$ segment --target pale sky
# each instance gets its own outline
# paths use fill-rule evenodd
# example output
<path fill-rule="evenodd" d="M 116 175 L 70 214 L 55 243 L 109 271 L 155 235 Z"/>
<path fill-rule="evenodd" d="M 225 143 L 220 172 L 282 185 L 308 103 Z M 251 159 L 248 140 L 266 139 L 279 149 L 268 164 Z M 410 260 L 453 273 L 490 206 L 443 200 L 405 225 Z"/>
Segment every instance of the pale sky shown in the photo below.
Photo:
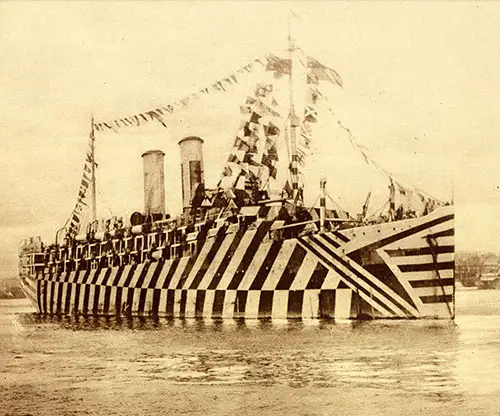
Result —
<path fill-rule="evenodd" d="M 290 7 L 301 17 L 296 31 L 299 44 L 305 51 L 341 74 L 345 88 L 324 87 L 336 116 L 355 133 L 360 143 L 370 149 L 372 157 L 396 176 L 442 199 L 455 198 L 457 250 L 500 250 L 500 151 L 498 147 L 500 120 L 500 4 L 496 2 L 230 2 L 25 2 L 0 2 L 0 138 L 4 154 L 0 170 L 0 196 L 2 203 L 0 219 L 0 276 L 16 275 L 18 241 L 26 236 L 41 235 L 49 243 L 73 210 L 82 171 L 91 115 L 99 121 L 120 118 L 170 104 L 230 74 L 257 57 L 286 46 L 286 19 Z M 140 153 L 158 147 L 166 152 L 167 208 L 175 213 L 180 203 L 180 173 L 177 141 L 187 134 L 198 134 L 205 139 L 205 167 L 208 186 L 214 186 L 239 126 L 241 104 L 255 79 L 250 76 L 231 92 L 217 93 L 166 120 L 168 130 L 158 124 L 99 134 L 96 139 L 99 189 L 99 215 L 128 214 L 143 207 Z M 332 174 L 327 188 L 336 201 L 350 209 L 361 207 L 367 191 L 366 178 L 381 179 L 360 163 L 346 162 L 352 151 L 338 132 L 335 121 L 323 113 L 322 139 L 316 142 L 316 158 L 324 161 L 320 174 Z M 312 197 L 316 194 L 318 172 L 311 174 L 308 188 Z"/>

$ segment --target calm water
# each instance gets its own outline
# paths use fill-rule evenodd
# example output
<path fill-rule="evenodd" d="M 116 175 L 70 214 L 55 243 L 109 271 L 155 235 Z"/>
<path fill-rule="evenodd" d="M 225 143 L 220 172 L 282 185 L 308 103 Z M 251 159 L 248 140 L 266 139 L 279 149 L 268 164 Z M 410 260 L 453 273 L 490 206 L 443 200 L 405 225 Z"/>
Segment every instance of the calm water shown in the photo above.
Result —
<path fill-rule="evenodd" d="M 271 414 L 275 415 L 388 414 L 485 415 L 500 414 L 500 291 L 457 291 L 457 318 L 455 324 L 431 321 L 344 323 L 322 322 L 226 321 L 110 319 L 41 318 L 32 313 L 27 301 L 0 301 L 0 413 L 16 415 L 59 415 L 94 414 L 98 415 L 151 414 Z"/>

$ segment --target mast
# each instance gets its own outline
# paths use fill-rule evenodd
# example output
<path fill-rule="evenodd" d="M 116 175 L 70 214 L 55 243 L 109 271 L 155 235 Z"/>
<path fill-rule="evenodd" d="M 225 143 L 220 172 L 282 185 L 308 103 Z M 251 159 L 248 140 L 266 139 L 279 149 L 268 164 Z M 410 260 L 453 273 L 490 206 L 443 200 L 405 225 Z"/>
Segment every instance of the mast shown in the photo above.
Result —
<path fill-rule="evenodd" d="M 92 223 L 96 222 L 97 217 L 96 212 L 96 184 L 95 169 L 96 165 L 95 160 L 95 146 L 94 123 L 94 119 L 92 114 L 91 121 L 90 143 L 91 151 L 91 186 L 92 190 L 91 197 L 92 219 Z"/>
<path fill-rule="evenodd" d="M 293 67 L 293 62 L 295 54 L 295 47 L 291 32 L 291 18 L 292 12 L 290 11 L 288 18 L 288 52 L 290 64 L 289 85 L 289 101 L 290 109 L 289 107 L 290 129 L 290 148 L 291 156 L 290 171 L 293 195 L 294 203 L 296 203 L 300 197 L 299 192 L 298 161 L 297 151 L 296 134 L 297 136 L 296 129 L 300 126 L 300 122 L 295 112 L 294 101 Z"/>

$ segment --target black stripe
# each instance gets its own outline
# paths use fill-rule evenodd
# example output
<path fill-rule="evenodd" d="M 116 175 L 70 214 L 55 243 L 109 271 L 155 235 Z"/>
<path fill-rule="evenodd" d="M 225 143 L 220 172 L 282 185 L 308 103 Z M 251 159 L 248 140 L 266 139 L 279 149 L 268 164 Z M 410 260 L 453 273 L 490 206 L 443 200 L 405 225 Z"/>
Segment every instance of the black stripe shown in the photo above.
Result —
<path fill-rule="evenodd" d="M 333 234 L 342 241 L 346 243 L 350 241 L 348 237 L 344 236 L 344 235 L 337 231 L 334 231 Z"/>
<path fill-rule="evenodd" d="M 190 289 L 198 289 L 199 285 L 203 279 L 209 267 L 219 250 L 226 235 L 225 231 L 222 227 L 221 229 L 219 229 L 214 242 L 206 256 L 202 265 L 198 271 L 189 288 Z"/>
<path fill-rule="evenodd" d="M 335 248 L 339 248 L 340 246 L 340 244 L 332 239 L 328 234 L 324 233 L 319 235 Z"/>
<path fill-rule="evenodd" d="M 139 277 L 135 286 L 137 288 L 142 288 L 142 286 L 143 284 L 148 271 L 151 263 L 146 263 L 142 269 L 141 273 L 140 273 Z"/>
<path fill-rule="evenodd" d="M 82 312 L 85 316 L 88 312 L 89 302 L 90 290 L 90 286 L 89 284 L 85 284 L 83 285 L 84 289 L 84 293 L 83 304 Z"/>
<path fill-rule="evenodd" d="M 186 317 L 185 316 L 187 299 L 187 290 L 183 290 L 181 291 L 180 308 L 180 312 L 179 316 L 182 318 Z"/>
<path fill-rule="evenodd" d="M 410 285 L 414 288 L 423 288 L 434 287 L 449 286 L 453 286 L 455 278 L 443 278 L 441 279 L 423 280 L 419 280 L 409 281 Z"/>
<path fill-rule="evenodd" d="M 121 314 L 122 298 L 123 291 L 123 287 L 120 286 L 116 288 L 115 307 L 115 313 L 116 315 L 120 315 Z"/>
<path fill-rule="evenodd" d="M 78 270 L 75 272 L 74 279 L 73 278 L 72 282 L 75 283 L 78 281 L 80 273 L 80 270 Z"/>
<path fill-rule="evenodd" d="M 271 317 L 272 316 L 272 312 L 273 300 L 274 291 L 261 291 L 260 296 L 259 302 L 258 317 L 263 318 Z"/>
<path fill-rule="evenodd" d="M 104 302 L 103 311 L 104 314 L 108 314 L 110 305 L 111 295 L 112 287 L 110 286 L 105 286 Z"/>
<path fill-rule="evenodd" d="M 208 229 L 205 226 L 200 233 L 197 238 L 197 242 L 196 253 L 190 257 L 186 266 L 177 285 L 177 289 L 182 289 L 192 269 L 202 250 L 205 243 Z"/>
<path fill-rule="evenodd" d="M 131 281 L 135 273 L 137 266 L 137 264 L 133 264 L 130 269 L 125 281 L 123 284 L 123 287 L 129 287 Z"/>
<path fill-rule="evenodd" d="M 290 289 L 291 285 L 301 266 L 304 260 L 306 254 L 306 250 L 298 244 L 296 244 L 287 264 L 277 285 L 276 290 L 286 290 Z"/>
<path fill-rule="evenodd" d="M 400 265 L 398 266 L 401 272 L 410 272 L 429 271 L 438 269 L 439 270 L 451 269 L 452 271 L 454 268 L 454 261 L 450 261 L 448 262 L 427 263 L 419 264 L 412 264 Z"/>
<path fill-rule="evenodd" d="M 227 293 L 223 290 L 216 290 L 215 293 L 214 297 L 214 301 L 212 311 L 212 318 L 217 318 L 222 317 L 224 303 L 225 293 Z"/>
<path fill-rule="evenodd" d="M 207 289 L 216 289 L 221 279 L 240 243 L 246 231 L 246 228 L 240 228 L 237 232 L 226 253 L 223 259 L 213 277 Z"/>
<path fill-rule="evenodd" d="M 83 284 L 86 284 L 88 280 L 90 273 L 90 268 L 86 270 L 82 281 Z"/>
<path fill-rule="evenodd" d="M 265 221 L 259 226 L 248 247 L 228 287 L 229 290 L 236 290 L 239 286 L 258 249 L 261 244 L 263 239 L 269 231 L 274 221 Z"/>
<path fill-rule="evenodd" d="M 335 316 L 336 292 L 336 290 L 321 290 L 319 300 L 320 317 L 325 318 L 334 318 Z"/>
<path fill-rule="evenodd" d="M 411 314 L 405 306 L 403 305 L 391 295 L 387 293 L 378 285 L 367 278 L 361 273 L 354 268 L 348 262 L 331 250 L 330 250 L 323 244 L 315 239 L 314 238 L 314 242 L 324 249 L 331 256 L 345 267 L 352 273 L 362 280 L 374 289 L 378 291 L 389 300 L 394 304 L 405 312 Z M 376 279 L 379 280 L 376 276 L 371 275 Z M 367 270 L 366 273 L 370 273 Z"/>
<path fill-rule="evenodd" d="M 50 314 L 53 314 L 54 312 L 54 300 L 55 284 L 52 280 L 51 282 L 50 287 L 50 295 L 49 304 Z"/>
<path fill-rule="evenodd" d="M 94 289 L 94 298 L 92 311 L 94 314 L 98 314 L 99 310 L 100 291 L 101 287 L 98 285 L 93 285 Z"/>
<path fill-rule="evenodd" d="M 154 316 L 158 315 L 159 311 L 160 300 L 161 294 L 161 289 L 153 289 L 153 296 L 152 309 L 152 313 Z"/>
<path fill-rule="evenodd" d="M 42 282 L 42 313 L 47 313 L 47 281 L 44 279 Z"/>
<path fill-rule="evenodd" d="M 197 290 L 196 300 L 195 307 L 195 317 L 203 317 L 204 304 L 205 300 L 205 290 Z"/>
<path fill-rule="evenodd" d="M 374 251 L 379 248 L 418 233 L 426 229 L 454 219 L 454 214 L 451 214 L 444 216 L 425 223 L 419 225 L 395 234 L 391 236 L 384 238 L 366 246 L 362 247 L 348 255 L 353 258 L 358 252 L 367 250 L 370 251 Z"/>
<path fill-rule="evenodd" d="M 452 228 L 453 229 L 446 230 L 432 234 L 428 235 L 428 237 L 432 238 L 447 237 L 454 236 L 454 229 Z"/>
<path fill-rule="evenodd" d="M 174 313 L 175 291 L 176 290 L 170 289 L 168 291 L 167 289 L 166 308 L 166 315 L 170 317 L 173 317 Z"/>
<path fill-rule="evenodd" d="M 298 290 L 296 291 L 291 291 L 289 292 L 287 308 L 287 318 L 297 318 L 302 317 L 303 300 L 304 294 L 304 290 Z"/>
<path fill-rule="evenodd" d="M 56 314 L 62 313 L 62 303 L 64 283 L 60 282 L 58 288 L 57 300 L 56 309 Z"/>
<path fill-rule="evenodd" d="M 165 259 L 160 259 L 153 273 L 153 275 L 149 283 L 148 288 L 152 288 L 150 289 L 156 288 L 156 286 L 157 282 L 165 263 Z"/>
<path fill-rule="evenodd" d="M 133 287 L 129 287 L 127 291 L 127 301 L 126 301 L 128 308 L 127 314 L 129 315 L 132 314 L 134 298 L 135 293 L 135 289 Z"/>
<path fill-rule="evenodd" d="M 92 285 L 96 285 L 97 283 L 97 281 L 100 275 L 101 269 L 101 267 L 100 267 L 95 271 L 94 276 L 91 282 Z"/>
<path fill-rule="evenodd" d="M 237 291 L 235 300 L 234 309 L 234 318 L 245 317 L 247 299 L 248 297 L 248 291 Z"/>
<path fill-rule="evenodd" d="M 117 287 L 122 275 L 125 268 L 125 266 L 120 266 L 113 281 L 111 286 L 116 287 Z"/>
<path fill-rule="evenodd" d="M 65 282 L 69 282 L 70 280 L 71 274 L 72 272 L 70 271 L 65 273 L 67 274 L 66 275 L 64 279 Z"/>
<path fill-rule="evenodd" d="M 64 311 L 67 315 L 68 314 L 71 312 L 71 299 L 72 289 L 74 284 L 72 283 L 66 283 L 67 285 L 66 297 L 65 302 Z"/>
<path fill-rule="evenodd" d="M 438 295 L 434 296 L 432 295 L 430 296 L 421 296 L 420 298 L 422 302 L 422 303 L 426 304 L 437 303 L 449 303 L 453 301 L 453 296 L 451 295 Z"/>
<path fill-rule="evenodd" d="M 81 284 L 79 283 L 75 283 L 75 293 L 74 308 L 74 312 L 76 313 L 81 311 L 78 310 L 79 304 L 79 300 L 81 288 Z"/>
<path fill-rule="evenodd" d="M 180 258 L 176 258 L 172 263 L 170 267 L 166 278 L 163 284 L 163 288 L 165 289 L 168 288 L 171 281 L 175 272 L 180 261 Z"/>
<path fill-rule="evenodd" d="M 328 273 L 328 269 L 319 262 L 318 262 L 310 278 L 306 287 L 306 289 L 321 289 L 321 288 Z"/>
<path fill-rule="evenodd" d="M 453 253 L 456 247 L 447 245 L 448 246 L 436 246 L 432 250 L 430 246 L 418 248 L 396 249 L 388 249 L 384 251 L 391 257 L 417 256 L 422 255 L 431 255 L 433 252 L 438 254 L 447 253 Z"/>
<path fill-rule="evenodd" d="M 139 314 L 144 313 L 145 309 L 145 303 L 148 289 L 144 288 L 141 288 L 140 291 L 140 295 L 138 308 L 138 312 Z"/>
<path fill-rule="evenodd" d="M 371 296 L 371 294 L 368 290 L 363 287 L 359 286 L 356 281 L 346 274 L 338 267 L 333 263 L 326 258 L 316 249 L 308 243 L 301 238 L 298 240 L 319 258 L 331 268 L 335 271 L 348 282 L 352 284 L 359 291 L 363 292 L 366 296 Z M 384 309 L 396 315 L 396 314 L 389 306 L 382 303 L 382 301 L 377 298 L 373 298 L 373 301 L 377 303 Z"/>
<path fill-rule="evenodd" d="M 36 289 L 38 312 L 42 313 L 42 309 L 41 294 L 41 284 L 40 280 L 36 277 Z"/>
<path fill-rule="evenodd" d="M 277 257 L 283 243 L 283 241 L 273 241 L 269 250 L 262 264 L 257 273 L 255 278 L 250 287 L 250 290 L 261 290 L 266 279 Z"/>
<path fill-rule="evenodd" d="M 108 282 L 109 278 L 111 274 L 112 269 L 111 267 L 106 269 L 105 275 L 103 279 L 101 284 L 102 286 L 106 286 Z"/>

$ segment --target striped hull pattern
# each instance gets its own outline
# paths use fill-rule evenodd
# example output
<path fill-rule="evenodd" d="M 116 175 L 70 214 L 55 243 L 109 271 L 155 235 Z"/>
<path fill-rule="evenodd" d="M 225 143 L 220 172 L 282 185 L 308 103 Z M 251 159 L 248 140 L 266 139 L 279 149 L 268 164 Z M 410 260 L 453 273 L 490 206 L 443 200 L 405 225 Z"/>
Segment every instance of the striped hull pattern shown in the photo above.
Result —
<path fill-rule="evenodd" d="M 326 318 L 349 319 L 384 318 L 433 318 L 454 319 L 454 266 L 453 207 L 443 207 L 424 217 L 317 234 L 301 238 L 274 241 L 268 234 L 273 221 L 263 221 L 254 228 L 220 233 L 205 240 L 195 256 L 126 266 L 76 271 L 56 275 L 42 274 L 21 278 L 25 293 L 39 312 L 45 314 L 136 315 L 140 316 L 224 318 Z"/>

